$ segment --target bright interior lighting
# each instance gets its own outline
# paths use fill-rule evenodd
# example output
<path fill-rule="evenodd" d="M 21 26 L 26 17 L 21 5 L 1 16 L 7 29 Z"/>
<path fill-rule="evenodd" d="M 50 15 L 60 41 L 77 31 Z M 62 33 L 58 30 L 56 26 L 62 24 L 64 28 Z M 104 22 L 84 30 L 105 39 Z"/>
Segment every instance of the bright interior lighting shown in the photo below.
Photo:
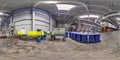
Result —
<path fill-rule="evenodd" d="M 65 4 L 56 4 L 56 5 L 59 11 L 60 10 L 70 10 L 72 8 L 77 7 L 75 5 Z"/>
<path fill-rule="evenodd" d="M 0 11 L 0 15 L 3 15 L 2 11 L 1 13 Z"/>
<path fill-rule="evenodd" d="M 99 18 L 99 16 L 97 15 L 83 15 L 79 17 L 82 18 L 89 18 L 87 17 L 94 18 Z"/>
<path fill-rule="evenodd" d="M 46 1 L 43 3 L 58 3 L 58 1 Z"/>
<path fill-rule="evenodd" d="M 120 20 L 120 17 L 117 17 L 116 20 Z"/>

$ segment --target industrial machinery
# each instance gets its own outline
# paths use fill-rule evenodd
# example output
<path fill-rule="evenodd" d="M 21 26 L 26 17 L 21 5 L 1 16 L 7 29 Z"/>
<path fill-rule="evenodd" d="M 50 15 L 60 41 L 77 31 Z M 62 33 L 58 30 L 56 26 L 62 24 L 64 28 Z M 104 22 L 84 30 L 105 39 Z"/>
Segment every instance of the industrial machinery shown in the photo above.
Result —
<path fill-rule="evenodd" d="M 24 38 L 27 40 L 26 38 L 30 37 L 28 38 L 34 38 L 38 37 L 38 36 L 42 38 L 43 36 L 43 34 L 41 30 L 39 29 L 36 31 L 27 31 L 24 29 L 19 30 L 17 32 L 17 36 L 18 34 L 19 38 L 23 39 Z"/>
<path fill-rule="evenodd" d="M 60 38 L 62 38 L 64 42 L 65 40 L 66 42 L 65 33 L 65 28 L 54 28 L 54 29 L 51 34 L 51 39 L 49 40 L 54 40 L 59 37 Z"/>

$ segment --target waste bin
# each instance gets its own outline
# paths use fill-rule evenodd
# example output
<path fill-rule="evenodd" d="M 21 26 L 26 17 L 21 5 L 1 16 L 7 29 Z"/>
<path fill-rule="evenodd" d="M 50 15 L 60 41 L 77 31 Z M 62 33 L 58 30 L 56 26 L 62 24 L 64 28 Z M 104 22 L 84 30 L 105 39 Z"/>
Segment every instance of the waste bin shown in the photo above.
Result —
<path fill-rule="evenodd" d="M 77 35 L 78 35 L 76 31 L 75 35 L 75 39 L 77 42 Z"/>
<path fill-rule="evenodd" d="M 72 33 L 72 39 L 75 40 L 75 33 Z"/>
<path fill-rule="evenodd" d="M 95 38 L 95 42 L 100 42 L 100 34 L 99 33 L 95 33 L 95 37 L 93 38 Z"/>
<path fill-rule="evenodd" d="M 65 37 L 68 38 L 68 32 L 65 32 Z"/>
<path fill-rule="evenodd" d="M 81 43 L 82 42 L 83 43 L 87 43 L 87 39 L 88 41 L 87 36 L 89 35 L 82 33 Z"/>
<path fill-rule="evenodd" d="M 95 35 L 96 34 L 89 34 L 89 43 L 95 43 L 95 37 L 94 39 Z"/>
<path fill-rule="evenodd" d="M 78 33 L 77 36 L 77 41 L 80 42 L 81 41 L 81 37 L 82 37 L 81 33 Z"/>

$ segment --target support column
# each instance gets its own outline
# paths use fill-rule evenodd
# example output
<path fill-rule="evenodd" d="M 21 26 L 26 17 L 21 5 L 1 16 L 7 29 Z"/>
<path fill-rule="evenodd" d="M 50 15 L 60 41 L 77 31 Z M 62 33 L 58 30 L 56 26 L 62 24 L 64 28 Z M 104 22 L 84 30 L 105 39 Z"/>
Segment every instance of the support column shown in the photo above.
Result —
<path fill-rule="evenodd" d="M 49 12 L 49 32 L 51 32 L 51 14 Z"/>
<path fill-rule="evenodd" d="M 35 13 L 34 9 L 36 8 L 32 8 L 31 13 L 32 11 L 32 31 L 36 30 L 35 29 Z"/>

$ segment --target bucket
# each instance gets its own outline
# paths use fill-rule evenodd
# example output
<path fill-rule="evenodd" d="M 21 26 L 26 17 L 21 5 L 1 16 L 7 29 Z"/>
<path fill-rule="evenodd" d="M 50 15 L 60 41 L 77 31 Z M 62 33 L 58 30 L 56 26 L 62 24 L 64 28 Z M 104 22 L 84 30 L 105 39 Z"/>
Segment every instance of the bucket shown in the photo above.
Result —
<path fill-rule="evenodd" d="M 42 37 L 38 36 L 36 41 L 39 43 L 41 42 L 41 38 Z"/>

